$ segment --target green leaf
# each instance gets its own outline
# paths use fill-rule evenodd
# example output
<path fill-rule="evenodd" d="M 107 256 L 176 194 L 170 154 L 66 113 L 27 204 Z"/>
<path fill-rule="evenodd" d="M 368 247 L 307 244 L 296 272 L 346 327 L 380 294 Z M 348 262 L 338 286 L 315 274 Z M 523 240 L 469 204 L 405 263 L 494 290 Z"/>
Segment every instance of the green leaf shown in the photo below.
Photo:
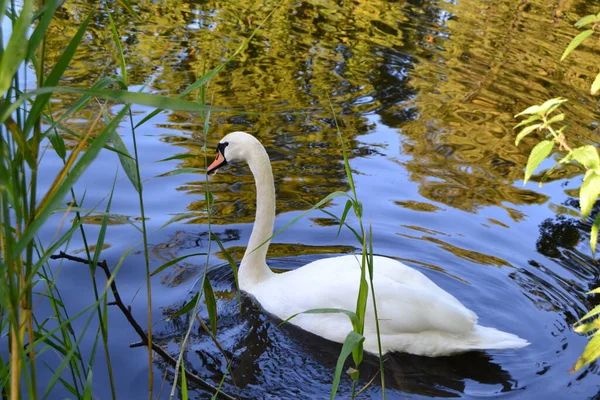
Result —
<path fill-rule="evenodd" d="M 139 194 L 142 190 L 141 184 L 138 178 L 136 161 L 131 155 L 117 130 L 115 130 L 111 138 L 111 141 L 115 149 L 118 150 L 118 157 L 120 161 L 122 167 L 133 186 Z"/>
<path fill-rule="evenodd" d="M 343 224 L 352 232 L 359 243 L 362 243 L 362 239 L 360 235 L 354 228 L 346 223 Z M 332 213 L 326 210 L 322 209 L 318 210 L 320 211 L 334 219 L 338 220 L 339 222 L 339 217 Z"/>
<path fill-rule="evenodd" d="M 191 257 L 203 255 L 206 255 L 206 253 L 192 253 L 194 254 L 189 254 L 176 258 L 165 263 L 153 271 L 150 275 L 150 276 L 154 276 L 172 265 L 176 264 L 185 259 Z"/>
<path fill-rule="evenodd" d="M 350 331 L 347 336 L 344 342 L 337 362 L 335 371 L 334 378 L 331 389 L 330 400 L 334 400 L 338 389 L 342 371 L 344 363 L 347 358 L 352 352 L 356 348 L 364 341 L 364 337 L 361 335 L 353 331 Z"/>
<path fill-rule="evenodd" d="M 157 230 L 159 230 L 175 222 L 181 221 L 181 220 L 195 217 L 199 214 L 196 212 L 187 212 L 185 213 L 181 213 L 176 215 L 170 219 L 158 228 Z"/>
<path fill-rule="evenodd" d="M 599 287 L 597 288 L 596 288 L 586 293 L 587 294 L 599 294 L 600 292 L 600 287 Z"/>
<path fill-rule="evenodd" d="M 31 24 L 32 14 L 32 0 L 23 0 L 21 13 L 12 26 L 12 33 L 9 39 L 5 50 L 0 60 L 0 97 L 4 97 L 10 87 L 14 76 L 18 69 L 24 61 L 27 54 L 27 34 Z M 4 19 L 4 13 L 0 16 Z"/>
<path fill-rule="evenodd" d="M 199 299 L 199 296 L 200 292 L 198 292 L 189 302 L 185 304 L 177 311 L 170 316 L 167 320 L 172 320 L 193 310 L 194 310 L 197 303 Z"/>
<path fill-rule="evenodd" d="M 536 124 L 525 127 L 521 130 L 517 136 L 515 141 L 515 145 L 518 145 L 521 140 L 530 133 L 542 126 L 542 124 Z"/>
<path fill-rule="evenodd" d="M 188 390 L 187 386 L 186 373 L 183 362 L 181 362 L 181 394 L 182 400 L 188 400 Z"/>
<path fill-rule="evenodd" d="M 556 115 L 549 119 L 544 125 L 544 127 L 550 126 L 552 123 L 563 121 L 565 117 L 564 113 L 563 113 Z"/>
<path fill-rule="evenodd" d="M 360 219 L 362 218 L 363 208 L 362 203 L 359 201 L 355 200 L 353 203 L 353 209 L 357 218 Z"/>
<path fill-rule="evenodd" d="M 156 177 L 164 177 L 182 174 L 188 173 L 192 173 L 205 172 L 205 169 L 192 167 L 186 167 L 184 168 L 179 168 L 159 175 Z"/>
<path fill-rule="evenodd" d="M 534 105 L 529 107 L 523 111 L 519 113 L 514 116 L 516 118 L 520 116 L 532 114 L 539 114 L 540 112 L 540 106 L 538 105 Z"/>
<path fill-rule="evenodd" d="M 203 281 L 203 285 L 205 302 L 209 316 L 210 325 L 212 334 L 216 337 L 217 331 L 217 309 L 215 297 L 213 289 L 211 285 L 210 281 L 205 274 Z"/>
<path fill-rule="evenodd" d="M 554 141 L 549 140 L 545 140 L 538 143 L 532 150 L 529 156 L 526 168 L 523 185 L 525 185 L 535 170 L 543 160 L 545 160 L 552 151 L 554 146 Z"/>
<path fill-rule="evenodd" d="M 598 330 L 600 327 L 600 319 L 596 318 L 591 321 L 574 326 L 573 330 L 577 333 L 582 334 L 588 334 L 591 332 Z"/>
<path fill-rule="evenodd" d="M 575 27 L 580 28 L 591 23 L 597 22 L 597 16 L 593 14 L 589 15 L 588 15 L 582 18 L 574 24 Z"/>
<path fill-rule="evenodd" d="M 181 153 L 183 154 L 178 154 L 170 157 L 159 160 L 156 162 L 163 162 L 173 160 L 178 160 L 183 159 L 194 158 L 198 157 L 197 155 L 188 153 Z"/>
<path fill-rule="evenodd" d="M 599 313 L 600 315 L 600 305 L 597 305 L 591 310 L 583 316 L 580 320 L 581 321 L 597 316 Z"/>
<path fill-rule="evenodd" d="M 580 369 L 584 366 L 596 360 L 600 355 L 600 335 L 594 335 L 585 348 L 583 354 L 579 358 L 573 368 L 570 372 L 574 372 Z"/>
<path fill-rule="evenodd" d="M 594 221 L 591 228 L 590 245 L 591 246 L 592 254 L 595 254 L 600 224 L 600 213 L 599 213 L 594 220 Z"/>
<path fill-rule="evenodd" d="M 54 150 L 59 157 L 64 160 L 66 157 L 66 148 L 63 137 L 60 135 L 56 129 L 52 129 L 52 130 L 48 132 L 47 136 L 51 143 Z"/>
<path fill-rule="evenodd" d="M 342 216 L 340 220 L 339 227 L 337 234 L 338 237 L 340 233 L 343 226 L 345 222 L 345 220 L 350 209 L 351 207 L 352 209 L 353 201 L 351 200 L 347 200 Z"/>
<path fill-rule="evenodd" d="M 549 114 L 562 104 L 569 101 L 563 98 L 559 97 L 558 98 L 554 98 L 550 99 L 543 103 L 540 107 L 540 112 L 543 114 L 547 115 Z"/>
<path fill-rule="evenodd" d="M 597 150 L 594 146 L 590 145 L 586 145 L 577 148 L 572 151 L 571 155 L 572 159 L 574 159 L 584 166 L 589 169 L 594 169 L 600 166 L 600 159 Z"/>
<path fill-rule="evenodd" d="M 600 72 L 596 77 L 591 87 L 591 91 L 590 91 L 592 95 L 597 95 L 600 90 Z"/>
<path fill-rule="evenodd" d="M 218 236 L 213 233 L 212 234 L 211 238 L 216 241 L 221 251 L 221 252 L 229 264 L 233 272 L 236 286 L 239 289 L 238 279 L 238 270 L 236 262 L 234 261 L 232 257 L 223 245 Z M 238 297 L 239 295 L 239 290 L 238 291 Z"/>
<path fill-rule="evenodd" d="M 335 308 L 319 308 L 317 309 L 312 309 L 301 312 L 294 314 L 283 321 L 277 326 L 279 327 L 290 321 L 292 319 L 301 314 L 325 314 L 342 313 L 349 317 L 352 324 L 354 330 L 356 331 L 360 323 L 358 316 L 354 312 L 347 310 Z"/>
<path fill-rule="evenodd" d="M 589 171 L 584 178 L 584 180 L 580 190 L 580 205 L 582 217 L 584 219 L 588 217 L 590 213 L 592 208 L 600 194 L 600 175 L 593 171 Z"/>
<path fill-rule="evenodd" d="M 562 56 L 561 57 L 560 61 L 562 61 L 576 48 L 587 38 L 594 33 L 594 29 L 590 29 L 582 32 L 573 39 L 565 50 Z"/>
<path fill-rule="evenodd" d="M 521 126 L 530 124 L 532 122 L 539 120 L 543 119 L 542 118 L 539 114 L 534 114 L 522 121 L 513 127 L 513 129 L 515 129 Z"/>

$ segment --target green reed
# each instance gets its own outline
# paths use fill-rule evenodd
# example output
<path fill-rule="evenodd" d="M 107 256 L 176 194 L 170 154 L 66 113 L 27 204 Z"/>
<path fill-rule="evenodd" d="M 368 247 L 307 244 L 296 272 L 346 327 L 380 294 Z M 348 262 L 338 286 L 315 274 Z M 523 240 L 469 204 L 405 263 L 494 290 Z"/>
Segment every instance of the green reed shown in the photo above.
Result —
<path fill-rule="evenodd" d="M 24 0 L 20 9 L 14 2 L 0 0 L 0 15 L 6 15 L 2 22 L 11 24 L 11 35 L 5 48 L 0 41 L 0 260 L 0 342 L 8 344 L 7 358 L 0 354 L 0 392 L 3 399 L 49 398 L 57 384 L 61 384 L 74 398 L 92 398 L 93 367 L 99 345 L 103 348 L 110 384 L 111 398 L 117 398 L 108 345 L 108 325 L 107 312 L 109 287 L 121 265 L 138 244 L 126 251 L 114 267 L 109 281 L 102 288 L 95 279 L 95 272 L 105 240 L 109 218 L 123 218 L 110 213 L 115 190 L 114 184 L 108 193 L 105 209 L 83 207 L 85 196 L 75 192 L 74 185 L 102 150 L 118 154 L 121 167 L 139 195 L 139 207 L 142 218 L 141 227 L 128 220 L 141 234 L 146 262 L 147 296 L 151 297 L 147 231 L 135 128 L 129 104 L 139 104 L 167 110 L 208 111 L 214 108 L 195 102 L 127 91 L 126 62 L 116 27 L 109 12 L 107 16 L 116 46 L 121 68 L 121 77 L 104 77 L 87 89 L 60 87 L 60 81 L 69 66 L 92 19 L 100 14 L 98 10 L 91 11 L 53 66 L 46 64 L 45 44 L 47 31 L 61 2 L 57 0 L 34 4 L 33 0 Z M 89 266 L 95 300 L 71 316 L 56 284 L 62 268 L 49 263 L 50 256 L 67 247 L 76 234 L 81 235 Z M 53 151 L 64 163 L 46 192 L 39 192 L 38 168 L 46 151 Z M 74 132 L 64 124 L 95 98 L 105 100 L 87 132 Z M 80 96 L 57 120 L 52 114 L 51 95 L 62 92 Z M 51 217 L 63 213 L 60 234 L 50 240 L 38 238 L 38 234 Z M 116 129 L 128 116 L 134 145 L 134 157 L 130 154 Z M 84 220 L 93 215 L 102 217 L 99 235 L 91 241 L 84 228 Z M 26 65 L 34 65 L 37 89 L 26 91 Z M 40 357 L 50 350 L 62 356 L 58 365 L 48 365 Z M 36 314 L 36 305 L 40 300 L 49 303 L 52 314 L 44 316 Z M 192 85 L 197 88 L 209 81 L 223 66 L 219 65 Z M 80 342 L 91 335 L 92 341 L 91 355 L 81 350 Z M 39 368 L 49 369 L 52 374 L 47 382 L 38 382 Z M 114 102 L 126 103 L 113 118 L 107 110 Z M 152 398 L 152 351 L 149 349 L 149 398 Z M 64 140 L 65 135 L 78 143 L 67 152 Z M 149 300 L 147 332 L 151 339 L 151 304 Z M 83 318 L 83 328 L 75 332 L 73 321 Z M 88 333 L 93 318 L 97 318 L 97 327 Z M 126 9 L 131 9 L 127 2 L 121 0 Z M 70 199 L 65 208 L 66 197 Z"/>

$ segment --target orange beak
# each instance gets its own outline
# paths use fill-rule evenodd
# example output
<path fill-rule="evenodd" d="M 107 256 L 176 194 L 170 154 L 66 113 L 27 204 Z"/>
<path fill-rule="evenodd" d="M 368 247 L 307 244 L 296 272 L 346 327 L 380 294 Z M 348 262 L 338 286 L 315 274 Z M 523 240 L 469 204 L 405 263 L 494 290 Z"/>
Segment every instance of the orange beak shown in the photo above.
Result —
<path fill-rule="evenodd" d="M 217 169 L 226 164 L 227 163 L 224 157 L 220 151 L 217 151 L 217 156 L 215 160 L 211 163 L 206 172 L 209 174 L 215 173 Z"/>

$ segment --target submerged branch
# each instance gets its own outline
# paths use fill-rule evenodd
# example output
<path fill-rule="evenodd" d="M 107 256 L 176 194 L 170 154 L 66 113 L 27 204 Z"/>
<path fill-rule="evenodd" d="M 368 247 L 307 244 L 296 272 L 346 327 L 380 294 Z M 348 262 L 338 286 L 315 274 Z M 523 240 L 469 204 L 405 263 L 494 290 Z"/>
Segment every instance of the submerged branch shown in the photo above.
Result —
<path fill-rule="evenodd" d="M 119 308 L 141 339 L 142 340 L 129 346 L 133 347 L 150 346 L 166 363 L 175 368 L 177 364 L 176 360 L 158 345 L 154 343 L 149 343 L 148 337 L 143 329 L 135 319 L 131 312 L 131 308 L 125 305 L 121 298 L 117 288 L 116 281 L 113 279 L 110 286 L 115 300 L 108 304 L 115 305 Z M 194 383 L 200 387 L 209 391 L 214 394 L 220 399 L 235 400 L 236 398 L 223 392 L 200 377 L 186 370 L 185 371 L 187 380 Z M 58 255 L 52 255 L 50 259 L 64 259 L 89 265 L 89 261 L 79 257 L 70 255 L 61 251 Z M 97 263 L 97 266 L 103 270 L 108 280 L 110 280 L 112 274 L 105 260 Z"/>

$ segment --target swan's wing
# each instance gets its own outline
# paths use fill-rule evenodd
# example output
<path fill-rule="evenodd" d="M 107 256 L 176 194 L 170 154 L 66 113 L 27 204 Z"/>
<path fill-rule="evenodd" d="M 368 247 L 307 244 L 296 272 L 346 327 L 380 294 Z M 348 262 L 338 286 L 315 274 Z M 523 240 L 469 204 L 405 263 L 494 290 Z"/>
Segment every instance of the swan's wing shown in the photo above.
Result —
<path fill-rule="evenodd" d="M 459 334 L 470 332 L 477 321 L 477 315 L 465 307 L 453 297 L 437 286 L 415 287 L 393 281 L 384 276 L 376 276 L 374 282 L 381 333 L 414 333 L 433 330 Z M 374 323 L 373 313 L 369 315 Z M 370 301 L 367 307 L 372 307 Z"/>
<path fill-rule="evenodd" d="M 459 334 L 470 331 L 476 322 L 477 316 L 448 293 L 444 291 L 423 275 L 418 272 L 392 260 L 397 264 L 396 268 L 407 268 L 402 279 L 397 273 L 393 278 L 379 272 L 379 260 L 376 260 L 374 282 L 381 334 L 413 333 L 427 331 L 442 331 Z M 356 307 L 360 270 L 351 266 L 353 261 L 345 256 L 336 258 L 320 260 L 294 271 L 277 276 L 267 282 L 254 294 L 263 306 L 268 305 L 267 310 L 282 319 L 286 319 L 296 313 L 319 308 L 336 308 L 354 311 Z M 294 318 L 291 322 L 309 331 L 334 340 L 343 341 L 346 334 L 351 328 L 348 317 L 342 314 L 303 314 Z M 366 330 L 374 329 L 373 305 L 370 300 L 367 309 L 367 322 Z M 380 272 L 385 272 L 389 265 Z"/>

